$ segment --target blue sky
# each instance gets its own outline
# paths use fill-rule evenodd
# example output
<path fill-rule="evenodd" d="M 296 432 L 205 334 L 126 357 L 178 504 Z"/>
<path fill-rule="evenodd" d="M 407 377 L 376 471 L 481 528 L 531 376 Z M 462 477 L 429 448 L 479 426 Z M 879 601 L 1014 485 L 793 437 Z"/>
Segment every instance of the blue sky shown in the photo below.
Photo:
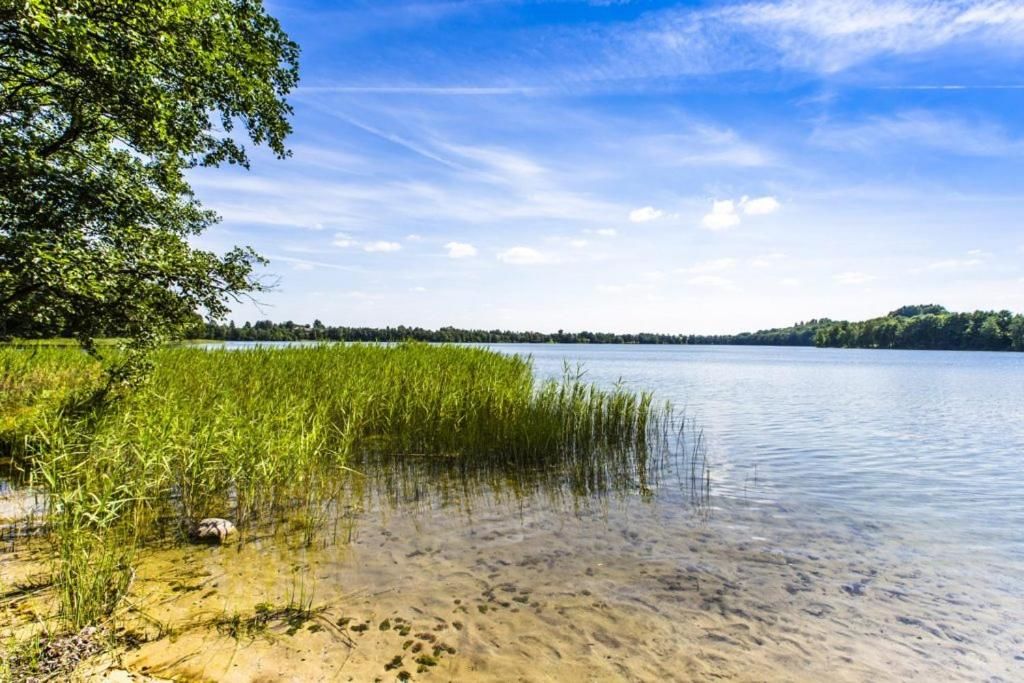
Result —
<path fill-rule="evenodd" d="M 936 302 L 955 309 L 1024 308 L 1024 3 L 999 0 L 948 1 L 810 0 L 703 2 L 544 0 L 366 0 L 359 2 L 268 1 L 268 7 L 302 48 L 301 86 L 294 94 L 293 156 L 284 162 L 255 151 L 251 169 L 199 170 L 192 177 L 199 198 L 224 217 L 200 242 L 216 250 L 247 243 L 268 257 L 279 288 L 235 309 L 234 320 L 275 319 L 355 325 L 411 325 L 558 330 L 736 332 L 822 316 L 857 319 L 884 313 L 902 304 Z"/>

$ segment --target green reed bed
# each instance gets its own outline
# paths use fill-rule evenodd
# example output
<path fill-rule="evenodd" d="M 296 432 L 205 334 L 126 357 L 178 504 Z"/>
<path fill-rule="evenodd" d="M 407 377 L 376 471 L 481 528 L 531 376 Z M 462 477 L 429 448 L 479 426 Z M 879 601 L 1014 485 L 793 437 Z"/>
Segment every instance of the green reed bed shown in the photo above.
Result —
<path fill-rule="evenodd" d="M 199 517 L 228 516 L 243 528 L 292 516 L 307 543 L 353 483 L 402 470 L 408 462 L 430 463 L 428 470 L 456 472 L 465 482 L 526 493 L 551 482 L 585 495 L 626 487 L 644 490 L 663 457 L 672 427 L 671 408 L 654 404 L 650 395 L 591 386 L 569 371 L 561 381 L 537 381 L 529 361 L 476 348 L 406 344 L 394 346 L 357 345 L 235 351 L 168 348 L 155 353 L 152 376 L 132 391 L 105 393 L 99 365 L 83 353 L 68 349 L 0 349 L 3 425 L 0 447 L 23 459 L 34 483 L 49 494 L 49 536 L 53 542 L 54 576 L 66 624 L 78 628 L 110 613 L 129 585 L 136 552 L 147 542 L 169 535 L 180 537 Z"/>
<path fill-rule="evenodd" d="M 25 438 L 33 433 L 36 426 L 55 414 L 74 398 L 99 386 L 103 371 L 97 362 L 84 353 L 62 349 L 37 347 L 23 348 L 0 347 L 0 458 L 24 455 L 26 446 Z"/>

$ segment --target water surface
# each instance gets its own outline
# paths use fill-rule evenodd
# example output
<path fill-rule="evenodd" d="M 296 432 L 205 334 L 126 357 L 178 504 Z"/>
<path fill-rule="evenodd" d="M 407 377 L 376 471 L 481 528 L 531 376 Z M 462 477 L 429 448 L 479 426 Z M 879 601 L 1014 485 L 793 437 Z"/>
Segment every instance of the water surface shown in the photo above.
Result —
<path fill-rule="evenodd" d="M 930 541 L 974 552 L 1002 553 L 1024 562 L 1024 354 L 999 353 L 716 346 L 670 346 L 504 345 L 493 349 L 532 355 L 538 372 L 549 377 L 561 374 L 565 362 L 583 364 L 591 380 L 606 384 L 620 379 L 632 388 L 651 390 L 683 407 L 704 429 L 710 448 L 716 494 L 760 501 L 797 513 L 835 513 L 930 537 Z"/>

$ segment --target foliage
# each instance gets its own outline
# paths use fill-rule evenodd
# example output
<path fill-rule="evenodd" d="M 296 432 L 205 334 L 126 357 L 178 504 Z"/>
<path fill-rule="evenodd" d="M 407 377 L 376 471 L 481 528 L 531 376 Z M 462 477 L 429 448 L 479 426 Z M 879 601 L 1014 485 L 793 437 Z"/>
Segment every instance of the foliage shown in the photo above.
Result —
<path fill-rule="evenodd" d="M 859 322 L 837 322 L 818 331 L 815 341 L 818 346 L 897 349 L 1024 351 L 1024 316 L 1014 314 L 1009 311 L 977 311 L 969 313 L 950 313 L 940 306 L 929 305 L 925 306 L 906 306 L 882 317 Z"/>
<path fill-rule="evenodd" d="M 929 314 L 945 314 L 950 312 L 945 307 L 935 304 L 926 304 L 922 305 L 905 305 L 889 313 L 887 317 L 912 317 Z"/>
<path fill-rule="evenodd" d="M 383 328 L 325 326 L 318 320 L 311 325 L 297 324 L 291 321 L 280 323 L 261 321 L 237 326 L 232 322 L 226 325 L 209 323 L 201 330 L 197 329 L 193 332 L 196 338 L 235 341 L 337 341 L 392 342 L 411 340 L 441 343 L 580 343 L 603 344 L 735 344 L 758 345 L 812 345 L 816 329 L 832 321 L 821 319 L 797 324 L 792 327 L 729 335 L 697 335 L 654 333 L 611 333 L 586 331 L 546 333 L 526 331 L 463 329 L 446 327 L 435 330 L 402 326 Z"/>
<path fill-rule="evenodd" d="M 814 344 L 815 336 L 820 328 L 830 325 L 832 321 L 825 318 L 799 322 L 789 327 L 768 329 L 750 333 L 746 332 L 733 335 L 704 335 L 694 338 L 687 343 L 708 344 L 792 346 L 810 346 Z"/>
<path fill-rule="evenodd" d="M 248 248 L 236 248 L 221 256 L 193 247 L 189 241 L 217 220 L 195 198 L 183 174 L 191 167 L 249 163 L 238 133 L 284 157 L 290 110 L 284 98 L 297 82 L 297 49 L 258 0 L 0 0 L 0 337 L 72 335 L 88 345 L 93 337 L 114 334 L 136 338 L 141 349 L 163 334 L 178 332 L 200 310 L 215 318 L 226 313 L 227 300 L 261 288 L 251 271 L 260 258 Z"/>
<path fill-rule="evenodd" d="M 823 319 L 800 323 L 792 327 L 732 335 L 697 335 L 654 333 L 637 333 L 627 334 L 583 331 L 547 333 L 524 331 L 464 329 L 445 327 L 435 330 L 403 326 L 382 328 L 325 326 L 319 319 L 311 325 L 297 324 L 291 321 L 276 323 L 264 320 L 236 326 L 234 322 L 225 324 L 207 323 L 204 328 L 192 331 L 195 338 L 235 341 L 329 341 L 396 342 L 410 340 L 441 343 L 579 343 L 602 344 L 741 344 L 812 345 L 817 326 L 831 322 Z"/>
<path fill-rule="evenodd" d="M 474 330 L 445 327 L 435 330 L 403 326 L 383 328 L 326 326 L 318 319 L 310 325 L 298 324 L 291 321 L 276 323 L 266 320 L 237 326 L 232 322 L 225 324 L 207 323 L 203 329 L 194 331 L 196 338 L 238 341 L 345 341 L 368 342 L 398 342 L 410 340 L 439 343 L 644 343 L 652 344 L 669 343 L 683 343 L 679 335 L 649 333 L 617 334 L 585 331 L 548 333 L 501 330 Z"/>

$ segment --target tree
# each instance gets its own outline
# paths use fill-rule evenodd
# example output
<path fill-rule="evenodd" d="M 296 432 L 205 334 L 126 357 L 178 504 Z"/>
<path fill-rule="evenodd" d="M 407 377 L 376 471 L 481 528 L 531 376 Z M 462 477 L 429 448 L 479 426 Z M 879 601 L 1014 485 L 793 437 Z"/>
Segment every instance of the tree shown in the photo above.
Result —
<path fill-rule="evenodd" d="M 913 317 L 928 314 L 945 314 L 949 312 L 945 307 L 935 304 L 920 304 L 918 305 L 909 305 L 903 306 L 888 314 L 889 317 Z"/>
<path fill-rule="evenodd" d="M 291 109 L 284 99 L 298 81 L 298 48 L 257 0 L 0 0 L 0 337 L 68 334 L 89 346 L 95 336 L 117 334 L 143 340 L 183 331 L 197 311 L 214 320 L 224 317 L 229 301 L 263 288 L 252 269 L 263 260 L 249 248 L 236 248 L 222 255 L 192 247 L 189 241 L 218 219 L 197 202 L 183 174 L 194 166 L 249 165 L 243 140 L 266 145 L 280 158 L 285 157 Z"/>

